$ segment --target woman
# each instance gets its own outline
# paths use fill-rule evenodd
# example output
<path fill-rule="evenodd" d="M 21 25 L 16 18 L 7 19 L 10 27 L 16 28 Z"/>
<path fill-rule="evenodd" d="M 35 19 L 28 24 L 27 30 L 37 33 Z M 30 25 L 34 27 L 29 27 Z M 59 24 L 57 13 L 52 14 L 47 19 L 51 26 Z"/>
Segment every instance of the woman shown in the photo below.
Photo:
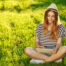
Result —
<path fill-rule="evenodd" d="M 41 62 L 45 63 L 43 62 L 53 61 L 57 60 L 65 56 L 66 54 L 65 55 L 66 51 L 66 47 L 64 46 L 65 47 L 60 46 L 62 45 L 62 38 L 65 37 L 65 29 L 63 25 L 64 24 L 59 23 L 61 24 L 58 23 L 59 18 L 57 17 L 59 17 L 58 12 L 58 10 L 55 4 L 52 3 L 47 9 L 45 12 L 44 18 L 44 22 L 43 23 L 38 25 L 35 31 L 36 31 L 36 37 L 35 44 L 37 48 L 43 48 L 48 49 L 52 49 L 52 54 L 46 53 L 41 53 L 37 52 L 35 48 L 29 47 L 25 48 L 25 52 L 27 56 L 28 55 L 30 58 L 34 59 L 41 60 Z"/>

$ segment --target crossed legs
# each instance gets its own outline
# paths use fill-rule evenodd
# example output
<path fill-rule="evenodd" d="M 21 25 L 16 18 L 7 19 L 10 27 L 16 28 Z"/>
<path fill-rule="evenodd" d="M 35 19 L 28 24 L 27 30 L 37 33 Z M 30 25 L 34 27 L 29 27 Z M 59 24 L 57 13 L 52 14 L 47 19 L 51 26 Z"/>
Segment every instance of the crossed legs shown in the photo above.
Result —
<path fill-rule="evenodd" d="M 43 60 L 47 62 L 49 62 L 57 60 L 64 57 L 65 55 L 66 57 L 66 46 L 62 46 L 62 48 L 61 46 L 56 54 L 53 54 L 50 56 L 49 57 L 45 55 L 34 50 L 34 48 L 30 47 L 25 48 L 25 52 L 27 56 L 28 55 L 30 58 Z"/>
<path fill-rule="evenodd" d="M 31 47 L 26 47 L 28 48 L 24 48 L 26 49 L 24 50 L 26 55 L 30 57 L 30 58 L 43 60 L 47 58 L 48 56 L 45 55 L 36 51 L 37 50 L 33 50 L 35 49 Z"/>
<path fill-rule="evenodd" d="M 63 47 L 60 47 L 57 53 L 52 55 L 44 60 L 47 62 L 49 62 L 57 60 L 64 57 L 65 55 L 66 57 L 66 46 L 61 46 Z"/>

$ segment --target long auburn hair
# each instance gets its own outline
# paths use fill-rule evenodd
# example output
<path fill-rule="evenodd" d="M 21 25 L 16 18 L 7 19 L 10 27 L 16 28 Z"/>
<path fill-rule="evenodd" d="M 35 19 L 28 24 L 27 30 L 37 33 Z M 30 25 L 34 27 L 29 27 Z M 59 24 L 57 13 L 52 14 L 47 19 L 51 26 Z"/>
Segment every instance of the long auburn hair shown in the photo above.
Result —
<path fill-rule="evenodd" d="M 44 31 L 43 32 L 45 36 L 47 33 L 49 23 L 48 22 L 47 15 L 48 17 L 48 12 L 50 11 L 54 12 L 55 16 L 55 21 L 51 23 L 53 23 L 52 26 L 49 37 L 50 40 L 57 40 L 59 36 L 59 31 L 58 18 L 58 12 L 57 12 L 50 10 L 46 10 L 45 12 L 43 25 L 43 29 Z"/>

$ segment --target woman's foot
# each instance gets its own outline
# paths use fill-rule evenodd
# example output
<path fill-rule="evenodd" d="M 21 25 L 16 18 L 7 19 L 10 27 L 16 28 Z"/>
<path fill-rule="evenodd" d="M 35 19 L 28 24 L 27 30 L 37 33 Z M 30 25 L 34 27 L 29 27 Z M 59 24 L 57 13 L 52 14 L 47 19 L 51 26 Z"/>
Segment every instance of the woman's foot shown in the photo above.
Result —
<path fill-rule="evenodd" d="M 62 59 L 57 60 L 54 62 L 58 62 L 56 63 L 61 62 L 62 62 Z"/>
<path fill-rule="evenodd" d="M 45 59 L 44 62 L 52 62 L 51 60 L 47 59 Z M 53 62 L 57 62 L 58 64 L 58 62 L 62 62 L 62 59 L 60 59 Z"/>
<path fill-rule="evenodd" d="M 42 63 L 46 63 L 42 60 L 36 59 L 32 59 L 31 58 L 30 63 L 37 64 Z"/>

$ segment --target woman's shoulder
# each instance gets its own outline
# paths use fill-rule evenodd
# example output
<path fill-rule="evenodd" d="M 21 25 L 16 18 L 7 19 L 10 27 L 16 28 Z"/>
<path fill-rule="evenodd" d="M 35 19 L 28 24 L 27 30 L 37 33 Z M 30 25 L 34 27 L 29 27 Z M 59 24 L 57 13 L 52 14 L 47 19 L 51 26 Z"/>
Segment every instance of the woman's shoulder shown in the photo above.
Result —
<path fill-rule="evenodd" d="M 60 24 L 59 27 L 59 29 L 65 31 L 65 26 L 62 24 Z"/>
<path fill-rule="evenodd" d="M 35 31 L 37 31 L 35 32 L 40 31 L 41 27 L 43 26 L 41 25 L 43 24 L 39 23 L 36 28 Z"/>
<path fill-rule="evenodd" d="M 37 26 L 38 29 L 41 29 L 42 27 L 42 23 L 39 23 Z"/>
<path fill-rule="evenodd" d="M 39 23 L 38 26 L 41 27 L 42 25 L 42 23 Z"/>
<path fill-rule="evenodd" d="M 64 26 L 65 25 L 61 24 L 60 23 L 59 28 L 64 28 Z"/>
<path fill-rule="evenodd" d="M 60 24 L 59 29 L 59 33 L 60 37 L 65 37 L 66 36 L 65 32 L 65 28 L 63 24 Z"/>

